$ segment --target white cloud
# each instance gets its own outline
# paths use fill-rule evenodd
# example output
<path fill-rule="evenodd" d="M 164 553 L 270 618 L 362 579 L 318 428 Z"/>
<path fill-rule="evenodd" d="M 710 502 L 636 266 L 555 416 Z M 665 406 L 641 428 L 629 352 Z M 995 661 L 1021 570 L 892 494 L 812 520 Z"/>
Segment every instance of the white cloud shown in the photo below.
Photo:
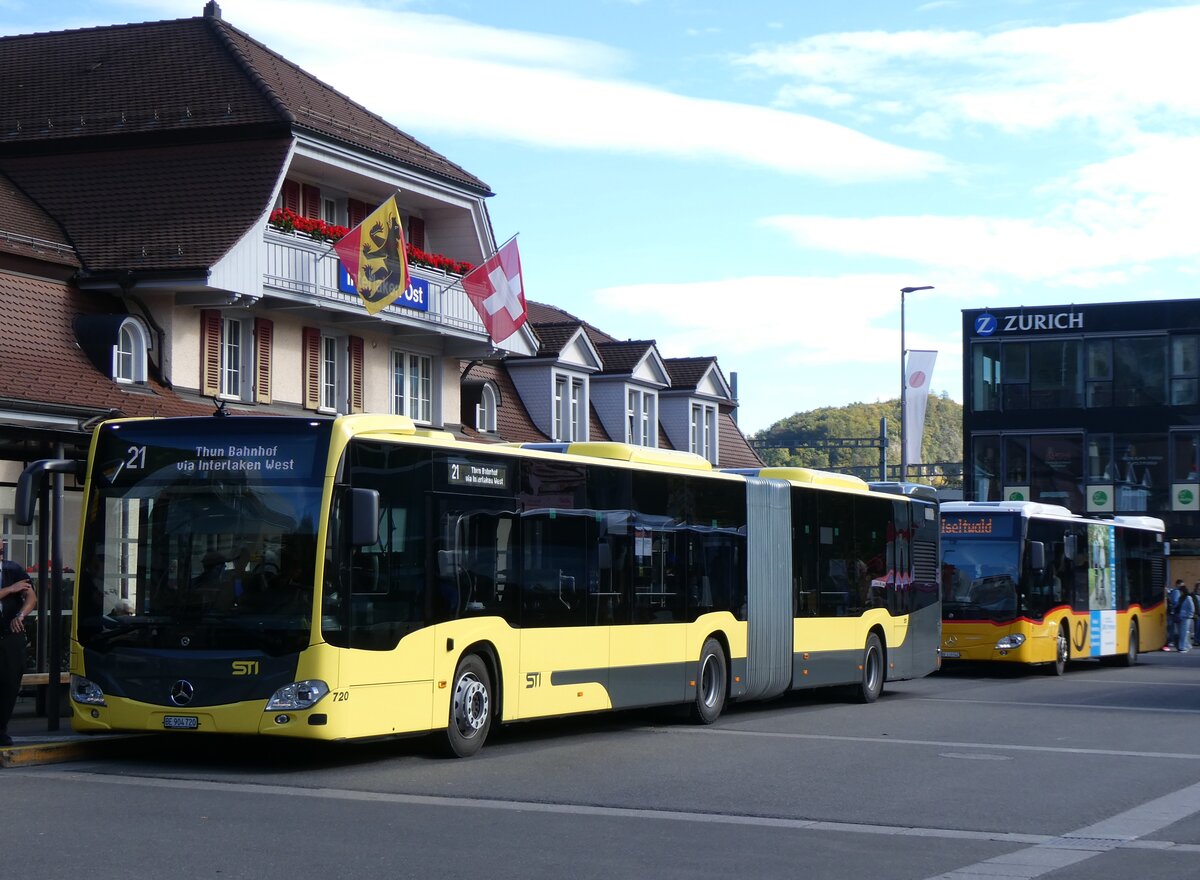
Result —
<path fill-rule="evenodd" d="M 890 144 L 834 123 L 789 111 L 727 101 L 689 97 L 617 77 L 629 65 L 625 53 L 596 42 L 478 25 L 443 15 L 432 15 L 355 2 L 330 3 L 319 0 L 225 0 L 223 18 L 403 129 L 457 133 L 519 142 L 547 148 L 655 155 L 735 162 L 835 181 L 916 178 L 945 170 L 947 162 L 935 153 Z M 183 15 L 196 15 L 195 0 L 151 4 L 161 13 L 167 7 Z"/>
<path fill-rule="evenodd" d="M 826 277 L 760 276 L 692 283 L 642 284 L 600 289 L 592 294 L 594 301 L 611 313 L 600 323 L 611 332 L 620 335 L 622 326 L 668 328 L 656 338 L 666 357 L 725 352 L 741 357 L 767 352 L 792 364 L 827 364 L 845 361 L 885 362 L 894 357 L 898 339 L 899 288 L 912 282 L 895 276 L 863 274 Z"/>
<path fill-rule="evenodd" d="M 1200 29 L 1200 6 L 1159 9 L 1102 22 L 1014 28 L 991 34 L 963 31 L 855 32 L 819 35 L 785 45 L 763 48 L 737 59 L 740 65 L 764 74 L 797 81 L 781 87 L 780 94 L 792 100 L 805 96 L 804 87 L 818 86 L 867 98 L 884 94 L 903 101 L 914 113 L 943 114 L 949 119 L 1016 132 L 1046 129 L 1070 121 L 1085 121 L 1101 130 L 1127 134 L 1165 119 L 1200 117 L 1200 94 L 1193 85 L 1200 76 L 1200 54 L 1194 50 L 1194 36 Z"/>
<path fill-rule="evenodd" d="M 1194 233 L 1195 204 L 1200 203 L 1200 176 L 1195 173 L 1196 156 L 1200 154 L 1200 138 L 1144 138 L 1140 149 L 1086 167 L 1044 188 L 1047 195 L 1063 199 L 1039 216 L 1011 218 L 976 216 L 885 216 L 849 218 L 814 215 L 779 215 L 762 219 L 762 225 L 785 232 L 798 247 L 845 254 L 870 255 L 946 269 L 1088 287 L 1129 277 L 1139 264 L 1171 260 L 1195 262 L 1200 256 Z"/>

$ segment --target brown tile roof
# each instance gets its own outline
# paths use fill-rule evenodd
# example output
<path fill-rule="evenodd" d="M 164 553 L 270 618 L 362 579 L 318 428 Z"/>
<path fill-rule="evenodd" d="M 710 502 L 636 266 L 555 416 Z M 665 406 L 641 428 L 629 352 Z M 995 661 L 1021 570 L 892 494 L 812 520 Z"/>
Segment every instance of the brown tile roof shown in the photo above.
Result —
<path fill-rule="evenodd" d="M 638 340 L 623 342 L 606 342 L 598 344 L 597 348 L 603 362 L 602 374 L 628 374 L 635 368 L 655 345 L 654 340 Z"/>
<path fill-rule="evenodd" d="M 594 345 L 604 342 L 613 342 L 618 341 L 613 337 L 574 315 L 562 309 L 552 305 L 533 301 L 527 301 L 527 316 L 529 323 L 533 325 L 536 330 L 541 325 L 571 324 L 584 327 Z"/>
<path fill-rule="evenodd" d="M 41 208 L 16 188 L 9 179 L 0 174 L 0 251 L 20 256 L 77 268 L 79 261 L 64 232 Z"/>
<path fill-rule="evenodd" d="M 592 442 L 599 442 L 608 441 L 612 439 L 604 428 L 594 404 L 589 402 L 589 440 Z"/>
<path fill-rule="evenodd" d="M 763 463 L 752 448 L 733 419 L 731 412 L 723 409 L 718 416 L 718 441 L 719 467 L 724 468 L 751 467 L 762 467 Z"/>
<path fill-rule="evenodd" d="M 233 47 L 241 53 L 249 66 L 292 114 L 296 125 L 390 158 L 466 186 L 486 195 L 492 194 L 487 184 L 448 159 L 312 76 L 236 28 L 220 20 L 219 25 Z"/>
<path fill-rule="evenodd" d="M 231 128 L 269 128 L 281 134 L 291 127 L 310 130 L 489 194 L 485 183 L 219 18 L 204 17 L 54 32 L 0 38 L 0 148 L 43 148 L 82 138 L 93 140 L 131 135 L 195 139 L 216 129 L 228 132 L 218 136 L 229 140 Z"/>
<path fill-rule="evenodd" d="M 556 324 L 536 324 L 533 328 L 539 341 L 538 356 L 557 355 L 581 327 L 580 323 L 558 323 Z"/>
<path fill-rule="evenodd" d="M 702 357 L 678 358 L 664 359 L 664 364 L 671 378 L 671 387 L 675 389 L 695 389 L 715 361 L 714 356 Z"/>
<path fill-rule="evenodd" d="M 120 385 L 98 372 L 75 342 L 71 321 L 77 314 L 98 314 L 113 310 L 107 297 L 83 293 L 65 283 L 0 271 L 0 298 L 8 319 L 6 331 L 0 338 L 0 398 L 34 404 L 92 408 L 98 411 L 114 409 L 131 416 L 199 415 L 211 413 L 211 404 L 189 403 L 156 382 L 130 387 Z"/>
<path fill-rule="evenodd" d="M 494 442 L 546 442 L 550 439 L 534 425 L 507 371 L 490 364 L 477 364 L 470 369 L 469 380 L 489 380 L 495 382 L 501 398 L 497 411 L 497 431 L 494 435 L 477 432 L 472 424 L 464 424 L 462 434 L 470 439 Z"/>
<path fill-rule="evenodd" d="M 74 138 L 155 134 L 287 122 L 281 106 L 254 80 L 218 37 L 218 30 L 199 18 L 112 26 L 0 38 L 0 145 L 35 144 L 42 148 Z"/>
<path fill-rule="evenodd" d="M 263 214 L 283 169 L 291 142 L 286 138 L 261 141 L 210 143 L 43 156 L 0 156 L 0 167 L 50 214 L 60 219 L 87 270 L 204 271 L 216 263 Z"/>

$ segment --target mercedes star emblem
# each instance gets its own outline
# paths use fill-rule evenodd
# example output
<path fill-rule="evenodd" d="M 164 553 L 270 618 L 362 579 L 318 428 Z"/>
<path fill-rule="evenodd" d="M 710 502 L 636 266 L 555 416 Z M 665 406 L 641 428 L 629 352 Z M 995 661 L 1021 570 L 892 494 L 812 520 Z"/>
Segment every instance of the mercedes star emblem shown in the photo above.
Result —
<path fill-rule="evenodd" d="M 170 695 L 170 699 L 175 705 L 182 706 L 188 705 L 192 701 L 194 694 L 194 687 L 189 681 L 180 679 L 171 686 Z"/>

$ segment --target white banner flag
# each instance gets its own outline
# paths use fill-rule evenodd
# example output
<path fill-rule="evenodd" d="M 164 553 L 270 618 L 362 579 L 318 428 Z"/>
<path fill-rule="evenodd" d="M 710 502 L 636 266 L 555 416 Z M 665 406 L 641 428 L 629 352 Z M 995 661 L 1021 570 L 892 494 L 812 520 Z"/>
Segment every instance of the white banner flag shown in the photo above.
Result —
<path fill-rule="evenodd" d="M 906 458 L 909 464 L 917 464 L 922 462 L 921 452 L 924 426 L 930 382 L 937 355 L 937 351 L 919 350 L 910 350 L 907 355 L 905 393 L 905 423 L 902 427 Z"/>

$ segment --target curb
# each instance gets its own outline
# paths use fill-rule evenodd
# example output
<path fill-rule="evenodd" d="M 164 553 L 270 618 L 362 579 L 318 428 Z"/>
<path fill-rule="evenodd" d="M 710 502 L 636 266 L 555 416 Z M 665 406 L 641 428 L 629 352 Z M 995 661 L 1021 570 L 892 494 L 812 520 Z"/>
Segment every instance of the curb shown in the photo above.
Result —
<path fill-rule="evenodd" d="M 0 747 L 0 768 L 26 767 L 82 760 L 118 753 L 133 739 L 141 738 L 136 735 L 117 735 L 92 738 L 85 740 L 76 739 Z"/>

